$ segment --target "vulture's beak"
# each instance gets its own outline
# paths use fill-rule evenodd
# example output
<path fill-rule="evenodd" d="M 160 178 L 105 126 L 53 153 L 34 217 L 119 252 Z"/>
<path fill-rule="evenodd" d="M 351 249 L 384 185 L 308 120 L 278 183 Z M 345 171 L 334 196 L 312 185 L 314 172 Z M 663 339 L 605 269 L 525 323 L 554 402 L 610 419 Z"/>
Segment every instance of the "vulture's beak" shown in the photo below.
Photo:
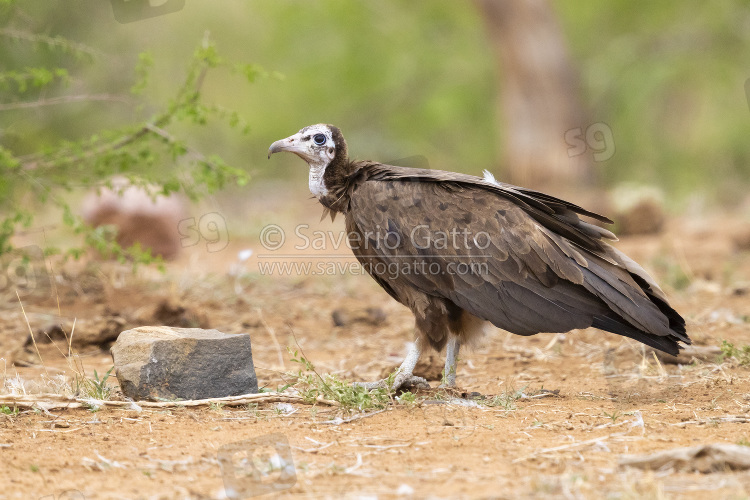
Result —
<path fill-rule="evenodd" d="M 285 151 L 293 153 L 299 156 L 306 161 L 310 161 L 308 150 L 301 139 L 302 135 L 298 133 L 287 138 L 276 141 L 270 147 L 268 151 L 268 159 L 272 154 Z"/>

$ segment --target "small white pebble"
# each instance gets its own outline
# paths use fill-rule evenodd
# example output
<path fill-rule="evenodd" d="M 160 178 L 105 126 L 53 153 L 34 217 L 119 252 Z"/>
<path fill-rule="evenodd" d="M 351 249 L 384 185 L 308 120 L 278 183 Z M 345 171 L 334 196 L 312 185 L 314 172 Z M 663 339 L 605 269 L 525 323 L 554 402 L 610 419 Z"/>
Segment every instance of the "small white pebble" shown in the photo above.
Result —
<path fill-rule="evenodd" d="M 453 398 L 448 401 L 448 403 L 461 406 L 470 407 L 477 407 L 481 406 L 476 402 L 477 401 L 460 398 Z"/>
<path fill-rule="evenodd" d="M 275 407 L 279 410 L 285 414 L 289 414 L 295 411 L 294 406 L 288 403 L 277 403 Z"/>
<path fill-rule="evenodd" d="M 250 249 L 245 249 L 238 252 L 238 259 L 240 262 L 244 262 L 249 259 L 252 255 L 254 250 Z"/>
<path fill-rule="evenodd" d="M 401 484 L 397 490 L 397 495 L 405 496 L 408 495 L 413 495 L 414 493 L 414 489 L 410 486 L 406 484 Z"/>

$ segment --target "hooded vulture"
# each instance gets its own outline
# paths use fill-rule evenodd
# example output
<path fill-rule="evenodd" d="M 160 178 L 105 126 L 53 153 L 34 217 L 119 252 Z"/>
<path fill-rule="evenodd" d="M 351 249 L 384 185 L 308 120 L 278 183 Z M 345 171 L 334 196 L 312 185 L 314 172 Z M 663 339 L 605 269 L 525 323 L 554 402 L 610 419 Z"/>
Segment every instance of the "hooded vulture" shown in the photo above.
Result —
<path fill-rule="evenodd" d="M 664 293 L 642 267 L 606 242 L 617 238 L 605 229 L 581 220 L 579 215 L 610 224 L 610 219 L 553 196 L 496 181 L 488 171 L 483 178 L 445 171 L 399 167 L 368 161 L 350 161 L 346 143 L 338 127 L 317 123 L 271 145 L 268 155 L 284 151 L 294 153 L 309 164 L 309 189 L 331 215 L 344 214 L 350 247 L 361 265 L 388 294 L 414 312 L 416 342 L 398 370 L 391 389 L 426 384 L 425 380 L 411 374 L 421 353 L 430 346 L 439 352 L 447 345 L 444 381 L 455 386 L 456 364 L 460 346 L 480 337 L 487 322 L 507 331 L 526 336 L 542 332 L 562 332 L 593 327 L 630 338 L 675 356 L 683 343 L 690 344 L 683 318 L 670 306 Z M 373 388 L 384 381 L 364 385 Z"/>

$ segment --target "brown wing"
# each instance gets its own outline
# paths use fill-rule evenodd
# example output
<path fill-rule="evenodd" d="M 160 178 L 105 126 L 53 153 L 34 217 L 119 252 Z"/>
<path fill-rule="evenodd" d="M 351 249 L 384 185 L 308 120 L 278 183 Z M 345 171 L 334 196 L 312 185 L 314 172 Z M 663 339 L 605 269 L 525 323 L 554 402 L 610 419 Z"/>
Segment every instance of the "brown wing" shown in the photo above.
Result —
<path fill-rule="evenodd" d="M 605 249 L 600 241 L 601 237 L 617 240 L 611 232 L 580 220 L 579 214 L 607 223 L 613 222 L 607 217 L 587 210 L 579 206 L 543 193 L 504 183 L 497 182 L 493 183 L 472 175 L 436 170 L 404 168 L 369 162 L 361 162 L 363 169 L 367 171 L 368 178 L 375 180 L 407 180 L 419 182 L 448 182 L 466 186 L 472 186 L 495 192 L 522 208 L 531 216 L 545 226 L 586 248 L 601 251 Z"/>
<path fill-rule="evenodd" d="M 347 221 L 348 227 L 362 235 L 355 254 L 377 281 L 398 300 L 400 288 L 412 286 L 427 294 L 448 299 L 469 312 L 513 333 L 528 335 L 540 332 L 560 332 L 593 326 L 633 338 L 668 352 L 677 353 L 677 340 L 688 342 L 682 318 L 666 303 L 661 292 L 640 268 L 601 240 L 608 232 L 581 222 L 576 213 L 588 213 L 577 206 L 556 200 L 550 209 L 547 201 L 511 192 L 475 177 L 428 171 L 430 177 L 420 177 L 421 171 L 379 165 L 368 178 L 352 189 Z"/>

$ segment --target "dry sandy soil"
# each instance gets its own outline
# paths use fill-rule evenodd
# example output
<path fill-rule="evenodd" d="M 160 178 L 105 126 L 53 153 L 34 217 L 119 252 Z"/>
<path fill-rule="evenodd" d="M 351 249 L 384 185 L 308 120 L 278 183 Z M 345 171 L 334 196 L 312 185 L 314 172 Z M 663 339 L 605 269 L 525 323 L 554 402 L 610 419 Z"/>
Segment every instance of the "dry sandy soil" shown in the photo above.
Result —
<path fill-rule="evenodd" d="M 471 351 L 462 352 L 456 393 L 436 390 L 418 393 L 414 404 L 391 403 L 384 411 L 348 412 L 326 405 L 262 403 L 256 406 L 187 408 L 174 405 L 169 408 L 34 409 L 9 407 L 0 416 L 0 498 L 227 498 L 218 455 L 221 446 L 244 441 L 259 468 L 267 467 L 271 453 L 265 435 L 289 444 L 296 477 L 286 483 L 278 469 L 257 477 L 248 475 L 248 461 L 235 461 L 240 495 L 252 496 L 276 487 L 275 496 L 303 498 L 675 498 L 747 498 L 750 493 L 750 472 L 725 470 L 707 473 L 668 469 L 651 472 L 617 465 L 622 456 L 711 443 L 750 444 L 750 368 L 714 355 L 684 365 L 666 364 L 634 341 L 593 330 L 522 338 L 496 330 Z M 346 380 L 372 380 L 398 364 L 412 335 L 413 317 L 367 277 L 339 273 L 329 276 L 259 276 L 257 267 L 264 249 L 257 241 L 262 215 L 250 222 L 255 238 L 233 239 L 225 250 L 211 253 L 202 245 L 190 248 L 162 274 L 144 267 L 133 276 L 129 269 L 95 261 L 54 266 L 57 286 L 50 298 L 24 302 L 27 321 L 15 297 L 5 297 L 0 322 L 0 392 L 67 392 L 60 376 L 73 377 L 64 341 L 38 345 L 43 365 L 32 346 L 23 347 L 29 332 L 60 322 L 69 330 L 75 317 L 81 341 L 105 332 L 150 323 L 201 325 L 251 335 L 259 383 L 271 389 L 295 380 L 286 373 L 298 370 L 284 347 L 298 345 L 320 373 L 334 373 Z M 750 343 L 750 255 L 733 240 L 739 228 L 748 228 L 748 216 L 671 219 L 665 231 L 657 236 L 625 238 L 617 245 L 652 271 L 686 319 L 696 346 L 719 346 L 724 339 L 739 345 Z M 87 375 L 106 372 L 112 364 L 108 351 L 85 343 L 74 347 Z M 331 314 L 337 309 L 357 319 L 366 307 L 381 308 L 382 322 L 362 320 L 335 327 Z M 237 279 L 237 251 L 247 247 L 256 250 Z M 319 223 L 316 207 L 309 228 L 338 229 L 340 221 Z M 282 251 L 300 254 L 286 260 L 318 262 L 293 249 L 291 236 Z M 346 248 L 321 250 L 319 254 L 347 255 Z"/>

